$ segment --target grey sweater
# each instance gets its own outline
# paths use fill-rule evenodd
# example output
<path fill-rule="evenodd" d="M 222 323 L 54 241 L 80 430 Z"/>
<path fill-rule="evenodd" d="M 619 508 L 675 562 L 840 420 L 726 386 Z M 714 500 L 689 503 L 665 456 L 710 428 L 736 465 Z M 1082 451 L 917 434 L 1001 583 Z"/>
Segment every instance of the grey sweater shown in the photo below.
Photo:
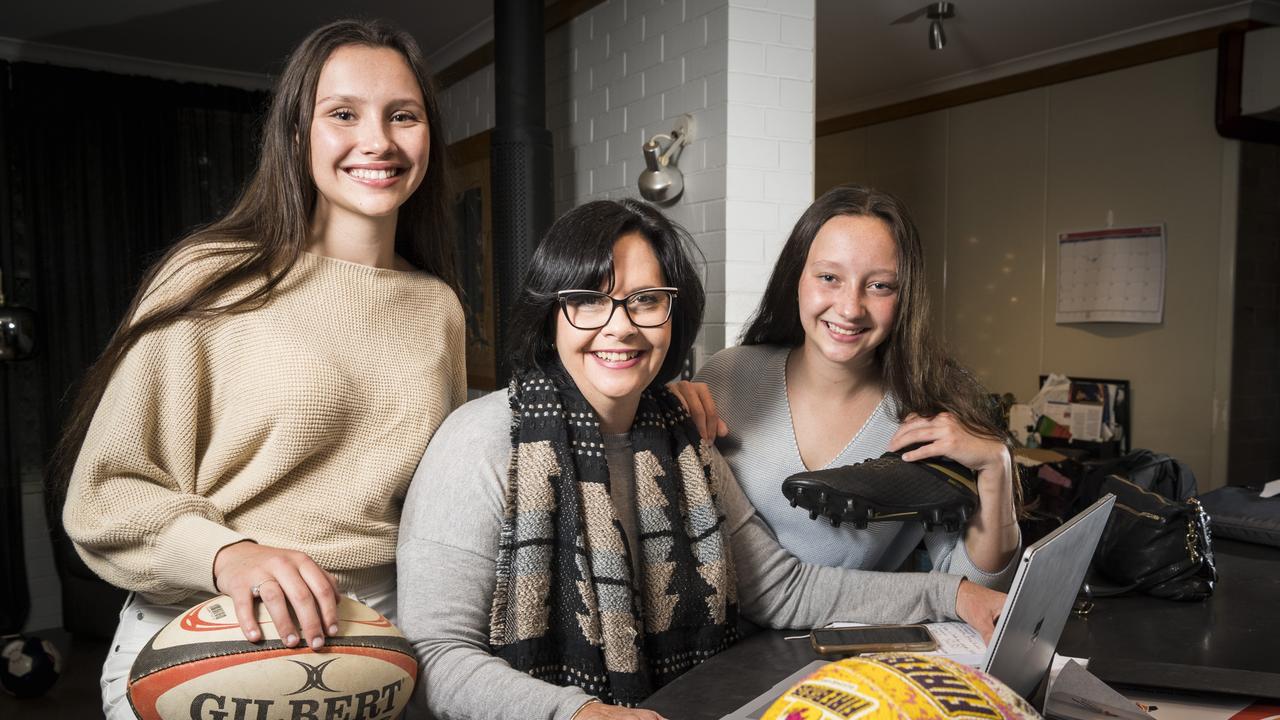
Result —
<path fill-rule="evenodd" d="M 436 432 L 417 470 L 403 508 L 397 556 L 399 625 L 415 648 L 422 669 L 408 717 L 448 719 L 568 719 L 589 697 L 579 688 L 550 685 L 515 669 L 489 652 L 489 617 L 496 581 L 496 563 L 510 450 L 511 414 L 505 389 L 471 402 L 454 412 Z M 713 477 L 726 521 L 739 583 L 739 602 L 742 615 L 756 623 L 779 628 L 806 628 L 836 620 L 875 622 L 911 622 L 954 618 L 959 576 L 937 573 L 884 573 L 804 565 L 782 549 L 739 489 L 722 457 L 713 453 Z M 616 474 L 630 476 L 630 456 L 616 451 L 609 454 L 611 477 L 619 456 L 627 456 Z M 620 516 L 634 513 L 634 505 L 618 508 Z"/>
<path fill-rule="evenodd" d="M 785 367 L 790 348 L 759 345 L 727 348 L 715 354 L 694 378 L 709 385 L 719 413 L 729 427 L 730 434 L 716 442 L 745 494 L 782 546 L 805 562 L 856 569 L 896 570 L 923 538 L 934 569 L 967 577 L 974 582 L 1001 590 L 1007 587 L 1017 569 L 1018 553 L 1000 572 L 988 573 L 972 563 L 959 534 L 937 530 L 926 534 L 919 523 L 881 522 L 860 530 L 848 524 L 837 527 L 811 520 L 805 510 L 791 506 L 780 490 L 783 479 L 806 470 L 794 434 L 786 386 Z M 887 395 L 828 468 L 853 464 L 882 455 L 898 428 L 897 407 L 892 396 Z"/>

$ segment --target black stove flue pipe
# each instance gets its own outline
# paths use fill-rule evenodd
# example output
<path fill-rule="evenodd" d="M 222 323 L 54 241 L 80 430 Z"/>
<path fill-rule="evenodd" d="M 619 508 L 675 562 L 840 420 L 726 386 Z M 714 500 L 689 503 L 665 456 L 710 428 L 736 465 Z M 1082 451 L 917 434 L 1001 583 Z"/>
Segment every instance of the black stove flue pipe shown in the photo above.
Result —
<path fill-rule="evenodd" d="M 504 387 L 510 376 L 507 340 L 507 324 L 513 302 L 521 285 L 535 247 L 553 220 L 552 159 L 552 137 L 545 124 L 545 33 L 541 0 L 494 0 L 495 127 L 491 136 L 491 160 L 492 224 L 495 267 L 497 386 Z"/>

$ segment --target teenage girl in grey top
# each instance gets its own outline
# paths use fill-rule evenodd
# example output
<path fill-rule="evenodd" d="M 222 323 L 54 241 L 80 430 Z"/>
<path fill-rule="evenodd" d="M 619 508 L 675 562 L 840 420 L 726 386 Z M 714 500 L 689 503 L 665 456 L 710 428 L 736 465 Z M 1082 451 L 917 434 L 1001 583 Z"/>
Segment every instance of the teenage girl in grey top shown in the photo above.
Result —
<path fill-rule="evenodd" d="M 992 420 L 984 391 L 972 376 L 947 357 L 931 328 L 920 239 L 904 205 L 888 194 L 856 186 L 840 186 L 825 193 L 800 217 L 780 255 L 761 303 L 738 346 L 715 354 L 698 373 L 700 383 L 681 383 L 674 388 L 705 426 L 721 425 L 718 446 L 749 499 L 784 547 L 806 562 L 850 568 L 889 570 L 898 568 L 923 537 L 934 568 L 963 575 L 986 586 L 1005 587 L 1013 575 L 1020 536 L 1016 522 L 1014 472 L 1001 430 Z M 797 472 L 852 464 L 918 443 L 926 445 L 903 455 L 909 461 L 945 455 L 972 469 L 977 477 L 981 508 L 962 533 L 924 532 L 918 523 L 875 522 L 863 530 L 811 521 L 805 510 L 791 507 L 780 491 L 783 479 Z"/>

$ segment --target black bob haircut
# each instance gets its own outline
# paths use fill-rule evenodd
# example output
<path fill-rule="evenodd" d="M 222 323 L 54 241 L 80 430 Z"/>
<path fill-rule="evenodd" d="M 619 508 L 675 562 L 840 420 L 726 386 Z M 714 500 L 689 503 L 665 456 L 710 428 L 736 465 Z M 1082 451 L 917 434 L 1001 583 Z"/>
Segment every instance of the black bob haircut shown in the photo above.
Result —
<path fill-rule="evenodd" d="M 697 249 L 686 230 L 649 205 L 631 198 L 614 201 L 592 201 L 565 213 L 549 229 L 533 255 L 524 283 L 513 307 L 509 324 L 509 356 L 513 373 L 518 374 L 537 368 L 550 373 L 560 368 L 559 358 L 553 346 L 559 302 L 556 292 L 569 289 L 600 289 L 611 294 L 614 286 L 613 246 L 621 237 L 636 232 L 645 238 L 656 254 L 665 285 L 679 289 L 671 315 L 672 341 L 655 382 L 664 382 L 677 377 L 699 331 L 705 304 L 703 287 L 690 254 Z"/>

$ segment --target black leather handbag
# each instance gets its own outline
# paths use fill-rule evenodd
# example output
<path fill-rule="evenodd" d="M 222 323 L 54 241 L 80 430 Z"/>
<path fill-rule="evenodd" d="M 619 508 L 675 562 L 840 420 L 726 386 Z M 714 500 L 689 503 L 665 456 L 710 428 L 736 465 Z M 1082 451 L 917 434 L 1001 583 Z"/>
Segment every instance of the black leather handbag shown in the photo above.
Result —
<path fill-rule="evenodd" d="M 1119 476 L 1111 475 L 1103 479 L 1101 491 L 1116 494 L 1116 504 L 1098 545 L 1093 564 L 1095 575 L 1085 587 L 1086 593 L 1096 598 L 1136 591 L 1171 600 L 1198 601 L 1212 595 L 1217 576 L 1210 538 L 1209 517 L 1196 498 L 1173 500 L 1141 487 Z"/>

